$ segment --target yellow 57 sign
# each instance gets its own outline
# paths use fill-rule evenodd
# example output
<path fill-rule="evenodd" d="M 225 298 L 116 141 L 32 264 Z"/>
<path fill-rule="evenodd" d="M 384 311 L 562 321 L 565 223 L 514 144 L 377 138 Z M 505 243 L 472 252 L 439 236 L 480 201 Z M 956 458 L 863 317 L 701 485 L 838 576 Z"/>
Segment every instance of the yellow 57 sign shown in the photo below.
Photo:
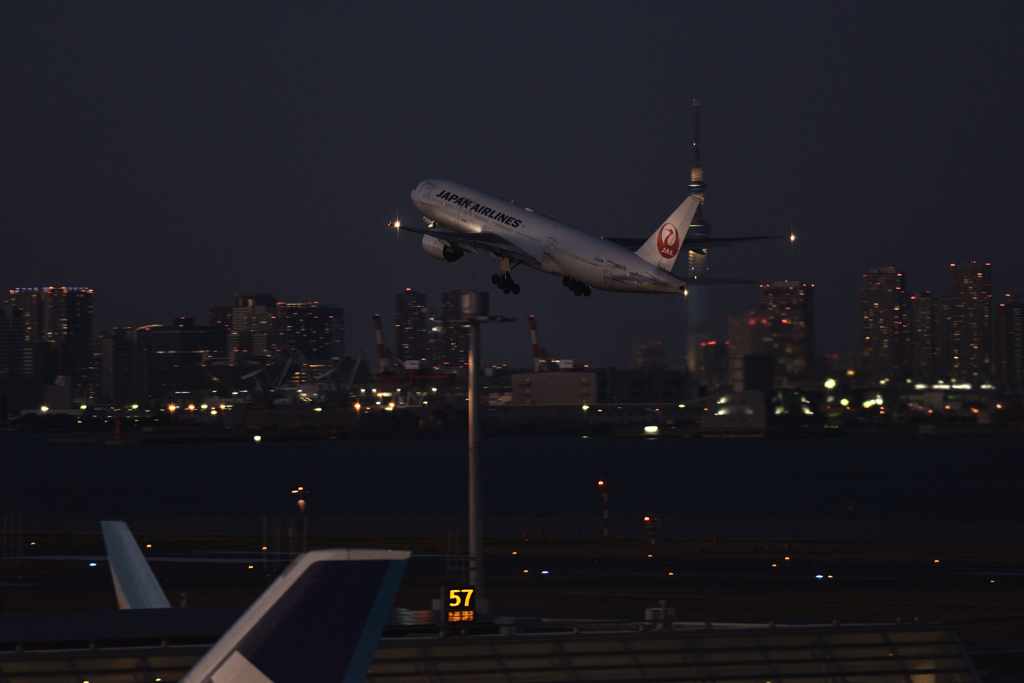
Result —
<path fill-rule="evenodd" d="M 449 587 L 447 590 L 446 621 L 450 623 L 457 622 L 472 622 L 475 618 L 476 603 L 475 594 L 475 587 L 471 586 L 466 586 L 462 587 Z"/>

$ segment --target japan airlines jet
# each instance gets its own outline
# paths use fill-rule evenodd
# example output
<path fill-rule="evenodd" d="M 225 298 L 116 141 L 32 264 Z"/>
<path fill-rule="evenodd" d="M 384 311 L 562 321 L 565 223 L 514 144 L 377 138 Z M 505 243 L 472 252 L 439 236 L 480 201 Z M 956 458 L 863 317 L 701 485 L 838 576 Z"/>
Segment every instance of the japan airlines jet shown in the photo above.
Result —
<path fill-rule="evenodd" d="M 591 296 L 591 288 L 624 292 L 659 293 L 685 293 L 688 285 L 721 284 L 755 284 L 755 281 L 717 278 L 678 277 L 670 273 L 681 251 L 702 251 L 708 247 L 728 244 L 735 241 L 766 238 L 751 238 L 687 240 L 686 234 L 698 206 L 697 198 L 688 197 L 647 240 L 600 238 L 564 224 L 527 208 L 453 181 L 428 180 L 420 183 L 411 193 L 412 200 L 428 224 L 426 229 L 403 226 L 396 220 L 394 227 L 423 235 L 422 247 L 431 256 L 449 262 L 456 261 L 467 252 L 485 252 L 500 262 L 502 272 L 492 276 L 492 282 L 507 294 L 520 292 L 520 285 L 513 281 L 511 269 L 521 264 L 561 277 L 564 285 L 578 296 Z"/>

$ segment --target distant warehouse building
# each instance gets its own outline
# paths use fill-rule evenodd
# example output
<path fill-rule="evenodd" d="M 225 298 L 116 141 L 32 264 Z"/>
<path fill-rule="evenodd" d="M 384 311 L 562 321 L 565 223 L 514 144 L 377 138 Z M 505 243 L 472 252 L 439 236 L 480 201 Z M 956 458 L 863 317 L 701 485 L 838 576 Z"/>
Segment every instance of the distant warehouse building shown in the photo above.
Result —
<path fill-rule="evenodd" d="M 511 405 L 594 405 L 600 403 L 676 403 L 694 399 L 697 392 L 691 373 L 669 369 L 620 371 L 613 368 L 593 368 L 588 370 L 559 371 L 513 374 Z"/>
<path fill-rule="evenodd" d="M 702 414 L 700 421 L 701 431 L 705 434 L 738 435 L 764 435 L 766 428 L 765 397 L 762 391 L 743 391 L 723 394 L 709 404 Z"/>
<path fill-rule="evenodd" d="M 561 372 L 544 372 L 516 374 L 512 375 L 512 405 L 593 405 L 607 400 L 607 385 L 605 373 L 577 371 L 565 371 Z"/>

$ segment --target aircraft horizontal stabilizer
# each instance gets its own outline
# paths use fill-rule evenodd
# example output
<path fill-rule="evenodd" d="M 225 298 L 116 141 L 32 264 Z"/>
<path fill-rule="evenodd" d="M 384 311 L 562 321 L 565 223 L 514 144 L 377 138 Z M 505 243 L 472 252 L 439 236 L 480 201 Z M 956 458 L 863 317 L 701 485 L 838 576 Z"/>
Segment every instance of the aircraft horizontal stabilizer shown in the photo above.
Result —
<path fill-rule="evenodd" d="M 725 246 L 730 246 L 735 243 L 773 239 L 782 239 L 781 235 L 769 235 L 767 236 L 756 236 L 725 238 L 690 238 L 685 241 L 683 246 L 691 251 L 702 250 L 710 247 Z"/>
<path fill-rule="evenodd" d="M 695 238 L 688 236 L 683 243 L 683 249 L 691 251 L 702 251 L 710 247 L 729 246 L 735 243 L 784 238 L 778 234 L 768 236 L 757 236 L 726 238 Z M 635 250 L 640 248 L 647 240 L 643 238 L 621 237 L 602 237 L 604 240 Z"/>

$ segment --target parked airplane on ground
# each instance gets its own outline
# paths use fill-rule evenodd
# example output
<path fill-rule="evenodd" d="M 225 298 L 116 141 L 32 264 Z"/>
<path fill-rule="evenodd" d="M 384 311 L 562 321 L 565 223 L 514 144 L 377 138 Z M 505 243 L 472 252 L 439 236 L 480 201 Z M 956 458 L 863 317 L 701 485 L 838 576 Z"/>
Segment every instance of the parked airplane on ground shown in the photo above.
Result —
<path fill-rule="evenodd" d="M 299 555 L 192 668 L 180 683 L 307 683 L 311 681 L 338 681 L 344 683 L 361 683 L 365 679 L 410 555 L 408 551 L 356 549 L 317 550 Z M 125 521 L 102 521 L 101 528 L 120 609 L 171 608 L 163 591 Z"/>
<path fill-rule="evenodd" d="M 312 551 L 299 555 L 257 600 L 184 677 L 180 683 L 307 683 L 311 681 L 338 681 L 342 683 L 359 683 L 365 679 L 410 555 L 408 551 L 337 549 Z"/>
<path fill-rule="evenodd" d="M 168 608 L 172 607 L 126 523 L 122 521 L 101 521 L 101 528 L 119 609 L 146 609 Z"/>
<path fill-rule="evenodd" d="M 520 292 L 520 285 L 514 282 L 510 270 L 521 264 L 561 277 L 564 285 L 578 296 L 591 296 L 591 288 L 613 291 L 652 293 L 685 293 L 689 285 L 724 284 L 757 284 L 751 280 L 716 278 L 677 277 L 670 272 L 682 251 L 701 251 L 709 247 L 769 237 L 686 240 L 686 234 L 698 205 L 697 198 L 688 197 L 646 241 L 629 238 L 599 238 L 521 206 L 456 182 L 443 180 L 428 180 L 420 183 L 411 193 L 412 200 L 428 224 L 426 229 L 404 226 L 395 220 L 392 227 L 422 234 L 422 248 L 433 257 L 450 262 L 457 260 L 467 251 L 487 253 L 500 262 L 502 273 L 493 275 L 491 281 L 507 294 Z"/>

